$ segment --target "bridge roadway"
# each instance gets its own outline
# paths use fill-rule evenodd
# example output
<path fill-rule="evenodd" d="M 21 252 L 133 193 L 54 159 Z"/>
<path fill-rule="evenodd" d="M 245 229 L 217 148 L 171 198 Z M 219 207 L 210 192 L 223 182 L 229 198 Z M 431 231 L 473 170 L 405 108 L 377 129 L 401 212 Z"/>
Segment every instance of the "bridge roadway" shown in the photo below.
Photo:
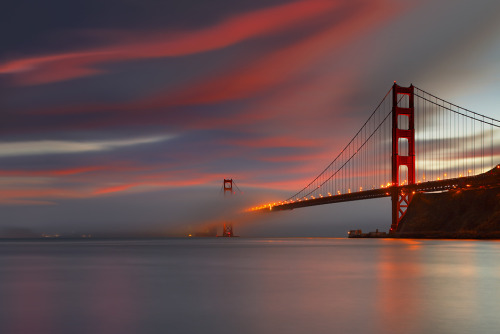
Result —
<path fill-rule="evenodd" d="M 389 197 L 394 192 L 425 192 L 444 191 L 457 188 L 500 187 L 500 164 L 494 168 L 487 172 L 473 176 L 432 181 L 418 183 L 410 185 L 398 186 L 392 186 L 385 188 L 369 190 L 338 195 L 333 195 L 312 199 L 291 201 L 274 205 L 270 205 L 257 211 L 274 211 L 291 210 L 297 208 L 327 204 L 368 199 L 374 198 Z"/>

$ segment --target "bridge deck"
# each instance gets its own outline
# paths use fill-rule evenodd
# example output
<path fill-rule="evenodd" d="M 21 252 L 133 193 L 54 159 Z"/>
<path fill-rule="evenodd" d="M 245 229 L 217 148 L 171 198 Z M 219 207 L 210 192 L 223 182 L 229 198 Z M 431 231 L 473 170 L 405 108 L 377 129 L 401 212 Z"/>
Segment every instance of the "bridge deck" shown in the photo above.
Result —
<path fill-rule="evenodd" d="M 386 188 L 376 189 L 337 195 L 326 196 L 313 199 L 305 199 L 270 205 L 258 209 L 253 211 L 272 211 L 291 210 L 297 208 L 327 204 L 368 199 L 374 198 L 389 197 L 394 192 L 424 192 L 443 191 L 458 188 L 481 187 L 495 187 L 500 186 L 500 164 L 488 172 L 474 176 L 424 182 L 411 185 L 398 186 L 394 186 Z"/>

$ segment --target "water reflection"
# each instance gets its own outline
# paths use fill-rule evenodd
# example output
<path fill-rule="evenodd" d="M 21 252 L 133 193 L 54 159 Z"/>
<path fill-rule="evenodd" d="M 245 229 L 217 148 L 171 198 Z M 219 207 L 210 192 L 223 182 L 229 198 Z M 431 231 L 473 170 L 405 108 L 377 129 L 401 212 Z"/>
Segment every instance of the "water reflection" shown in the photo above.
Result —
<path fill-rule="evenodd" d="M 454 241 L 448 241 L 444 244 L 434 243 L 424 250 L 426 258 L 423 265 L 426 275 L 423 280 L 425 284 L 425 291 L 424 318 L 432 320 L 433 330 L 445 333 L 457 330 L 464 332 L 473 332 L 478 328 L 484 330 L 490 325 L 484 321 L 484 315 L 480 310 L 480 304 L 489 298 L 489 293 L 483 290 L 481 279 L 478 274 L 482 264 L 482 257 L 488 256 L 480 251 L 480 247 L 483 243 L 467 241 L 458 242 Z M 424 329 L 429 329 L 429 325 Z"/>
<path fill-rule="evenodd" d="M 54 324 L 57 320 L 55 314 L 54 305 L 50 302 L 55 296 L 53 290 L 48 282 L 52 281 L 51 260 L 44 256 L 19 256 L 17 257 L 10 257 L 2 262 L 2 280 L 0 297 L 3 301 L 1 305 L 2 323 L 4 327 L 3 333 L 49 333 L 53 331 Z M 26 319 L 26 314 L 31 315 Z M 6 270 L 6 268 L 11 268 L 11 270 Z"/>
<path fill-rule="evenodd" d="M 418 320 L 422 318 L 421 311 L 422 306 L 421 301 L 422 283 L 421 252 L 421 242 L 416 240 L 381 240 L 382 246 L 380 249 L 376 275 L 377 285 L 377 325 L 381 333 L 383 331 L 391 333 L 422 333 L 422 323 Z"/>
<path fill-rule="evenodd" d="M 93 264 L 82 273 L 86 276 L 82 281 L 83 285 L 80 289 L 80 297 L 74 301 L 81 304 L 83 316 L 88 319 L 92 319 L 92 322 L 86 324 L 88 333 L 129 333 L 140 332 L 140 328 L 136 328 L 142 310 L 138 306 L 135 298 L 141 291 L 145 287 L 139 282 L 134 280 L 136 276 L 130 265 L 119 256 L 108 256 L 104 255 L 93 259 Z"/>
<path fill-rule="evenodd" d="M 342 333 L 495 333 L 500 323 L 498 315 L 500 293 L 498 289 L 500 244 L 496 242 L 466 241 L 307 239 L 241 239 L 237 240 L 204 239 L 144 241 L 31 242 L 1 243 L 0 262 L 0 333 L 24 333 Z"/>

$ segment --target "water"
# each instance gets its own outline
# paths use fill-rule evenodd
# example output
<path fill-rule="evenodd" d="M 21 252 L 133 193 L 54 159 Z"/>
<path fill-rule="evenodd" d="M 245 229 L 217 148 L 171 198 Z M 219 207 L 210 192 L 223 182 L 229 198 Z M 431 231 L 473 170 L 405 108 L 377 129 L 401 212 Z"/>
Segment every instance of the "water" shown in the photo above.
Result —
<path fill-rule="evenodd" d="M 356 239 L 283 239 L 207 238 L 190 239 L 95 241 L 0 241 L 0 334 L 52 333 L 359 333 L 497 333 L 500 325 L 500 241 L 437 241 Z"/>

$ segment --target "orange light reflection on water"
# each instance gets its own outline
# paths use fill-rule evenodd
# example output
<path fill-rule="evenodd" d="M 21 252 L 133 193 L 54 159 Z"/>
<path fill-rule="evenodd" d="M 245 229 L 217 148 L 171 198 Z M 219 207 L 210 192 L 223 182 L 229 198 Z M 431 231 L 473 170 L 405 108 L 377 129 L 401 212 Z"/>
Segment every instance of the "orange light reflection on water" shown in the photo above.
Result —
<path fill-rule="evenodd" d="M 412 333 L 419 332 L 418 323 L 415 319 L 418 318 L 421 311 L 420 296 L 421 283 L 422 269 L 419 265 L 420 262 L 418 258 L 420 254 L 413 251 L 419 250 L 421 246 L 421 242 L 409 239 L 398 240 L 390 239 L 386 239 L 382 242 L 388 244 L 380 248 L 379 259 L 376 270 L 378 316 L 376 317 L 379 328 L 384 328 L 390 323 L 392 332 L 407 333 Z M 407 247 L 402 248 L 400 244 L 404 244 Z"/>

